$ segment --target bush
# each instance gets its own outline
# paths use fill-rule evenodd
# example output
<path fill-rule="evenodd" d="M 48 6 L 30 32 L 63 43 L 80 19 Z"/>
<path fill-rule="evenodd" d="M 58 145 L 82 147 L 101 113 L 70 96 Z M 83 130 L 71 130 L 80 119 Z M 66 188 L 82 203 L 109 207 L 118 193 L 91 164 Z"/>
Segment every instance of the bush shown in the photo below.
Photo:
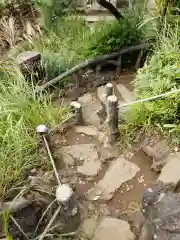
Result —
<path fill-rule="evenodd" d="M 134 83 L 136 95 L 137 99 L 142 99 L 146 98 L 170 91 L 176 89 L 180 89 L 180 40 L 179 23 L 174 27 L 166 25 L 159 36 L 157 44 L 153 53 L 149 58 L 143 68 L 139 70 L 136 76 Z M 172 94 L 165 98 L 152 101 L 137 105 L 132 107 L 130 112 L 127 114 L 126 119 L 129 125 L 134 125 L 134 127 L 146 125 L 146 126 L 158 126 L 164 133 L 168 133 L 173 134 L 173 141 L 180 141 L 179 134 L 180 126 L 179 128 L 180 120 L 180 94 L 178 93 L 176 94 Z"/>
<path fill-rule="evenodd" d="M 100 55 L 108 53 L 115 51 L 124 47 L 135 45 L 145 40 L 149 40 L 147 33 L 148 32 L 146 28 L 147 25 L 143 25 L 143 27 L 138 26 L 142 23 L 142 22 L 144 18 L 142 14 L 137 14 L 140 13 L 135 11 L 137 10 L 132 10 L 129 12 L 124 14 L 124 18 L 119 21 L 121 22 L 115 21 L 117 20 L 107 23 L 106 23 L 101 27 L 100 31 L 96 33 L 96 34 L 90 43 L 89 50 L 92 54 L 93 55 Z"/>

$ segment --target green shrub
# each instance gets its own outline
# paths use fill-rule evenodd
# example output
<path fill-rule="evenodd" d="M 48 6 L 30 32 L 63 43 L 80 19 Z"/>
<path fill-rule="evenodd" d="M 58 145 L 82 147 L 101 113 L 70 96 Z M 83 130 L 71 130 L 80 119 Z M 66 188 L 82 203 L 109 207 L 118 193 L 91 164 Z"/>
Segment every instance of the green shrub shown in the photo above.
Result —
<path fill-rule="evenodd" d="M 157 44 L 153 53 L 149 58 L 143 68 L 139 70 L 136 76 L 134 83 L 135 90 L 137 99 L 142 99 L 146 98 L 170 91 L 174 89 L 180 89 L 180 46 L 179 41 L 180 37 L 179 24 L 176 24 L 175 28 L 169 25 L 166 25 L 159 36 Z M 140 126 L 158 126 L 165 134 L 169 129 L 171 134 L 173 132 L 173 141 L 180 141 L 179 132 L 180 128 L 176 127 L 180 125 L 180 94 L 176 93 L 178 94 L 173 94 L 163 99 L 159 99 L 141 104 L 132 107 L 130 111 L 126 117 L 127 122 L 135 127 Z"/>
<path fill-rule="evenodd" d="M 143 20 L 143 15 L 141 14 L 137 14 L 136 10 L 125 13 L 124 14 L 124 18 L 120 20 L 120 22 L 116 21 L 116 20 L 103 24 L 100 29 L 99 32 L 97 32 L 92 40 L 89 45 L 89 51 L 91 51 L 93 56 L 94 55 L 99 55 L 104 54 L 115 51 L 121 48 L 138 44 L 143 41 L 147 39 L 148 39 L 147 31 L 146 26 L 148 25 L 143 25 L 143 27 L 139 27 Z"/>

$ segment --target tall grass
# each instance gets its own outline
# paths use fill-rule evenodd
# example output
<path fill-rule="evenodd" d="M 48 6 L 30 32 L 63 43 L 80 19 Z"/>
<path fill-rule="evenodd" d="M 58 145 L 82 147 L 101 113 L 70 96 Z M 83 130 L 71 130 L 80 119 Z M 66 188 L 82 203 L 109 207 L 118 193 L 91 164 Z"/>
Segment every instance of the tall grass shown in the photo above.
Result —
<path fill-rule="evenodd" d="M 37 165 L 46 164 L 40 159 L 36 153 L 36 143 L 35 130 L 37 125 L 44 123 L 51 127 L 58 123 L 60 123 L 68 117 L 68 110 L 62 107 L 54 107 L 51 102 L 50 97 L 46 95 L 42 96 L 40 101 L 36 99 L 33 86 L 28 85 L 28 84 L 18 70 L 13 65 L 1 62 L 0 69 L 1 82 L 0 83 L 0 155 L 0 195 L 15 182 L 21 179 L 26 170 L 31 168 Z"/>
<path fill-rule="evenodd" d="M 58 75 L 63 71 L 64 71 L 78 63 L 94 56 L 109 53 L 121 48 L 137 44 L 142 41 L 149 40 L 152 36 L 148 35 L 149 30 L 146 25 L 139 27 L 143 19 L 143 15 L 139 15 L 133 10 L 127 13 L 124 13 L 124 19 L 122 19 L 120 23 L 116 20 L 108 22 L 99 22 L 90 27 L 84 24 L 82 17 L 75 15 L 71 15 L 55 19 L 57 20 L 53 22 L 53 27 L 39 38 L 27 38 L 27 41 L 20 45 L 16 50 L 18 52 L 13 51 L 13 55 L 16 56 L 20 51 L 27 50 L 35 50 L 41 52 L 43 57 L 46 68 L 50 79 Z"/>
<path fill-rule="evenodd" d="M 139 70 L 134 81 L 134 85 L 137 99 L 142 99 L 163 93 L 171 90 L 180 88 L 180 38 L 179 23 L 172 25 L 165 23 L 163 28 L 161 32 L 156 34 L 158 37 L 156 46 L 154 51 L 147 61 L 143 68 Z M 164 134 L 170 134 L 171 140 L 180 143 L 179 131 L 180 132 L 180 94 L 172 94 L 164 99 L 160 99 L 153 101 L 135 105 L 131 109 L 126 116 L 126 123 L 132 128 L 143 127 L 147 128 L 151 126 L 155 126 L 159 128 Z"/>

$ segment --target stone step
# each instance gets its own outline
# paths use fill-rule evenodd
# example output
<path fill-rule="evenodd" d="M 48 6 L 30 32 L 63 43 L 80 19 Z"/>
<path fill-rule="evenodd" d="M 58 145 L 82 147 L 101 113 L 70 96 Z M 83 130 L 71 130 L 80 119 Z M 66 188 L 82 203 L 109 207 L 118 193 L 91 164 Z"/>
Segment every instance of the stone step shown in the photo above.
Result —
<path fill-rule="evenodd" d="M 104 217 L 100 222 L 96 229 L 95 230 L 93 240 L 107 240 L 111 239 L 118 240 L 135 240 L 135 236 L 131 231 L 129 223 L 120 219 L 113 218 L 109 217 Z"/>
<path fill-rule="evenodd" d="M 95 126 L 87 125 L 89 126 L 75 126 L 74 128 L 76 133 L 85 134 L 85 135 L 90 136 L 96 138 L 101 142 L 103 141 L 104 137 L 104 133 L 100 132 Z"/>
<path fill-rule="evenodd" d="M 147 143 L 142 143 L 141 147 L 144 152 L 144 153 L 148 155 L 148 157 L 152 158 L 153 162 L 151 169 L 157 172 L 160 172 L 163 167 L 167 162 L 167 158 L 170 153 L 170 149 L 166 140 L 162 140 L 158 142 L 157 141 L 153 142 L 151 141 Z"/>
<path fill-rule="evenodd" d="M 126 160 L 123 156 L 120 156 L 120 157 L 112 162 L 109 167 L 102 180 L 99 181 L 94 188 L 90 189 L 87 194 L 88 199 L 91 200 L 99 200 L 97 199 L 105 200 L 109 200 L 113 198 L 115 191 L 119 189 L 120 188 L 122 184 L 135 177 L 138 172 L 140 171 L 139 167 L 135 164 Z"/>
<path fill-rule="evenodd" d="M 106 95 L 106 89 L 105 85 L 103 86 L 101 86 L 97 88 L 97 96 L 100 100 L 100 101 L 104 103 L 104 102 L 106 98 L 105 99 Z"/>
<path fill-rule="evenodd" d="M 169 185 L 175 189 L 180 180 L 180 153 L 173 153 L 175 154 L 170 154 L 167 158 L 167 164 L 163 167 L 161 172 L 157 180 L 157 182 L 161 182 L 166 185 Z"/>
<path fill-rule="evenodd" d="M 86 16 L 85 14 L 84 18 L 85 22 L 91 23 L 101 21 L 113 21 L 115 19 L 114 16 L 110 15 L 97 15 L 93 14 L 95 15 L 88 15 Z"/>
<path fill-rule="evenodd" d="M 101 126 L 101 121 L 97 113 L 97 112 L 100 108 L 101 104 L 99 100 L 98 100 L 94 94 L 90 93 L 87 93 L 82 96 L 78 98 L 78 103 L 79 101 L 82 105 L 83 117 L 84 122 L 88 125 L 93 125 L 100 129 Z"/>
<path fill-rule="evenodd" d="M 82 162 L 82 165 L 78 166 L 77 167 L 77 173 L 78 173 L 86 177 L 92 177 L 97 175 L 101 168 L 101 162 L 99 159 L 98 154 L 98 150 L 94 144 L 77 144 L 79 145 L 66 146 L 59 149 L 59 154 L 61 154 L 63 160 L 66 165 L 70 166 L 74 164 L 75 162 L 80 161 Z"/>
<path fill-rule="evenodd" d="M 131 102 L 135 100 L 135 98 L 132 92 L 130 92 L 126 86 L 122 84 L 118 84 L 117 83 L 116 88 L 118 92 L 119 96 L 116 96 L 119 98 L 120 97 L 124 100 L 128 102 Z"/>

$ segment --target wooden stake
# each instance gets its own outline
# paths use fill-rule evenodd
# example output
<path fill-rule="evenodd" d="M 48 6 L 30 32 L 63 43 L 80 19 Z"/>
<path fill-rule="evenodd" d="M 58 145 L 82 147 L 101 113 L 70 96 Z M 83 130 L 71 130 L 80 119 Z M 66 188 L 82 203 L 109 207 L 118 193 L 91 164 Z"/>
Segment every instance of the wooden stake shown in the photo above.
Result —
<path fill-rule="evenodd" d="M 98 112 L 99 117 L 101 118 L 102 122 L 105 121 L 107 115 L 106 114 L 107 97 L 113 95 L 113 84 L 111 83 L 107 83 L 106 86 L 106 93 L 104 94 L 101 95 L 103 96 L 99 96 L 101 101 L 101 106 Z"/>
<path fill-rule="evenodd" d="M 81 104 L 76 101 L 71 102 L 71 105 L 70 105 L 75 118 L 76 123 L 80 124 L 83 123 L 82 108 Z"/>
<path fill-rule="evenodd" d="M 116 96 L 114 95 L 112 95 L 107 97 L 107 117 L 106 121 L 107 121 L 108 132 L 108 136 L 107 140 L 108 144 L 113 145 L 115 144 L 117 139 L 119 135 L 118 122 L 118 100 Z"/>

